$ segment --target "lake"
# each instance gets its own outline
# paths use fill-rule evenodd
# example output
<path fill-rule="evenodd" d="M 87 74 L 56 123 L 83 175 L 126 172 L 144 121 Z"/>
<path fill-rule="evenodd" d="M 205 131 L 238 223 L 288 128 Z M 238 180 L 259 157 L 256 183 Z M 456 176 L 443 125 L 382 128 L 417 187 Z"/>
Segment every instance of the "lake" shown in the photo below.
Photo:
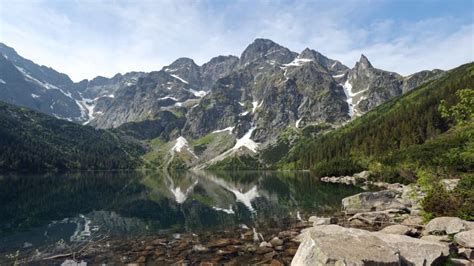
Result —
<path fill-rule="evenodd" d="M 262 230 L 270 226 L 284 228 L 289 221 L 312 215 L 332 215 L 340 211 L 342 198 L 361 192 L 360 188 L 346 185 L 323 183 L 307 172 L 253 172 L 249 171 L 227 172 L 187 171 L 169 173 L 162 171 L 109 171 L 105 172 L 88 172 L 34 175 L 18 174 L 0 174 L 0 254 L 4 256 L 18 250 L 23 253 L 44 249 L 56 245 L 87 241 L 98 235 L 108 235 L 118 238 L 123 238 L 161 234 L 192 233 L 246 227 Z"/>

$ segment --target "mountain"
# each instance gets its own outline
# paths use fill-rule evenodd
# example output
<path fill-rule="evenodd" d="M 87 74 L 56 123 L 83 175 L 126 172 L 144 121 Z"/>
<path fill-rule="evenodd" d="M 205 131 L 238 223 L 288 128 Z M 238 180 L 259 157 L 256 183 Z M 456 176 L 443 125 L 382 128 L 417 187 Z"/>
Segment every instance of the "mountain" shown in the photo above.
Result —
<path fill-rule="evenodd" d="M 83 170 L 92 169 L 127 169 L 139 167 L 142 163 L 138 158 L 143 149 L 139 144 L 122 140 L 112 133 L 107 131 L 95 129 L 89 126 L 83 126 L 56 118 L 31 110 L 0 102 L 0 159 L 0 171 L 37 171 L 79 169 Z"/>
<path fill-rule="evenodd" d="M 190 156 L 186 164 L 193 166 L 217 162 L 228 157 L 247 155 L 253 156 L 276 141 L 282 133 L 291 128 L 300 130 L 326 124 L 332 127 L 338 127 L 391 99 L 404 93 L 425 82 L 443 75 L 443 70 L 424 71 L 405 77 L 398 74 L 374 68 L 364 55 L 352 69 L 335 60 L 331 59 L 314 50 L 307 48 L 298 54 L 268 39 L 255 39 L 239 56 L 217 56 L 199 67 L 191 58 L 180 58 L 158 71 L 118 74 L 111 78 L 99 77 L 74 83 L 65 75 L 46 67 L 38 65 L 18 55 L 12 48 L 2 45 L 0 51 L 3 56 L 0 61 L 1 73 L 0 100 L 39 111 L 56 117 L 99 128 L 113 128 L 122 133 L 127 131 L 135 138 L 148 144 L 155 143 L 157 138 L 171 145 L 182 138 L 190 145 L 199 142 L 197 156 Z"/>
<path fill-rule="evenodd" d="M 472 88 L 474 87 L 474 62 L 452 70 L 443 75 L 381 105 L 363 116 L 340 128 L 322 134 L 301 136 L 285 152 L 281 152 L 282 146 L 285 142 L 281 141 L 280 146 L 276 145 L 261 153 L 269 158 L 271 154 L 284 155 L 273 162 L 279 168 L 313 169 L 317 175 L 346 175 L 366 169 L 370 169 L 381 178 L 394 182 L 412 180 L 419 176 L 422 170 L 450 176 L 458 176 L 474 171 L 473 140 L 474 124 L 469 115 L 474 113 Z M 440 106 L 445 102 L 448 108 L 458 104 L 462 101 L 472 104 L 460 109 L 466 122 L 457 124 L 442 116 Z M 472 92 L 466 96 L 471 99 L 460 99 L 460 91 Z M 366 70 L 370 65 L 365 63 Z"/>

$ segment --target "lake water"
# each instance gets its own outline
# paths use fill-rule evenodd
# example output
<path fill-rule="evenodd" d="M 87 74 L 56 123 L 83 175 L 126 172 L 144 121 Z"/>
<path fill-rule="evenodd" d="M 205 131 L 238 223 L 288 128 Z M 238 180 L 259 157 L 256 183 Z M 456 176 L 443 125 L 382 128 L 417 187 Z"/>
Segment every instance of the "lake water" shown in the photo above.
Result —
<path fill-rule="evenodd" d="M 26 252 L 65 242 L 87 241 L 97 235 L 105 234 L 117 237 L 124 237 L 170 233 L 199 233 L 200 231 L 230 229 L 243 226 L 253 227 L 261 230 L 270 225 L 284 228 L 286 221 L 310 215 L 330 215 L 340 211 L 341 198 L 361 192 L 359 188 L 347 185 L 322 183 L 306 172 L 179 172 L 171 173 L 156 171 L 117 171 L 113 172 L 86 172 L 61 174 L 27 175 L 14 174 L 0 175 L 0 254 L 7 254 L 15 251 Z"/>

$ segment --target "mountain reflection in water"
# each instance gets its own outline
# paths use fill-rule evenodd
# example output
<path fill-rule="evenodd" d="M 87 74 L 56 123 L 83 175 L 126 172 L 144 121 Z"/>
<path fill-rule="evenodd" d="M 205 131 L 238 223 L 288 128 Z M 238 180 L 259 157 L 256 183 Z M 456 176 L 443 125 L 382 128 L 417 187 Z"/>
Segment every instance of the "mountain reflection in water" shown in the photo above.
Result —
<path fill-rule="evenodd" d="M 197 232 L 205 230 L 215 230 L 230 229 L 240 226 L 263 228 L 267 225 L 284 227 L 285 220 L 297 218 L 297 212 L 306 215 L 330 215 L 339 211 L 341 198 L 361 192 L 359 188 L 347 185 L 322 183 L 306 172 L 253 172 L 247 171 L 225 172 L 187 171 L 169 173 L 162 171 L 113 171 L 109 172 L 89 172 L 36 175 L 0 175 L 0 253 L 26 249 L 34 249 L 64 241 L 84 241 L 98 233 L 121 237 L 167 233 Z"/>

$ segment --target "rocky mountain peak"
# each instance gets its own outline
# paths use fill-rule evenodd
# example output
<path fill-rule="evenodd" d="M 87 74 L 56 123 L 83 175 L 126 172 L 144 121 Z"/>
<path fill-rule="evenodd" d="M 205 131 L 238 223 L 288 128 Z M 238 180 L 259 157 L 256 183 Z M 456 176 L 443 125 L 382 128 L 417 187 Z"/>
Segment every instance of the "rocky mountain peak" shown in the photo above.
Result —
<path fill-rule="evenodd" d="M 198 66 L 192 59 L 184 57 L 183 58 L 179 58 L 177 59 L 168 66 L 164 67 L 163 70 L 167 71 L 171 71 L 170 70 L 182 67 L 188 67 L 197 68 Z"/>
<path fill-rule="evenodd" d="M 367 57 L 363 54 L 361 54 L 361 56 L 359 60 L 356 64 L 356 68 L 365 68 L 363 69 L 373 68 L 372 64 L 370 62 Z"/>
<path fill-rule="evenodd" d="M 316 51 L 309 48 L 305 48 L 298 57 L 301 59 L 309 59 L 313 61 L 317 64 L 323 67 L 333 74 L 336 74 L 342 71 L 348 70 L 348 67 L 347 67 L 338 61 L 336 60 L 331 59 Z"/>
<path fill-rule="evenodd" d="M 173 77 L 181 81 L 194 87 L 201 87 L 201 77 L 200 68 L 192 59 L 188 58 L 180 58 L 176 60 L 170 65 L 163 67 L 163 71 L 167 73 Z"/>
<path fill-rule="evenodd" d="M 271 64 L 286 64 L 292 61 L 297 55 L 297 54 L 282 46 L 268 39 L 264 39 L 258 38 L 247 47 L 244 51 L 241 56 L 239 65 L 242 67 L 254 62 L 263 61 L 269 62 Z"/>

